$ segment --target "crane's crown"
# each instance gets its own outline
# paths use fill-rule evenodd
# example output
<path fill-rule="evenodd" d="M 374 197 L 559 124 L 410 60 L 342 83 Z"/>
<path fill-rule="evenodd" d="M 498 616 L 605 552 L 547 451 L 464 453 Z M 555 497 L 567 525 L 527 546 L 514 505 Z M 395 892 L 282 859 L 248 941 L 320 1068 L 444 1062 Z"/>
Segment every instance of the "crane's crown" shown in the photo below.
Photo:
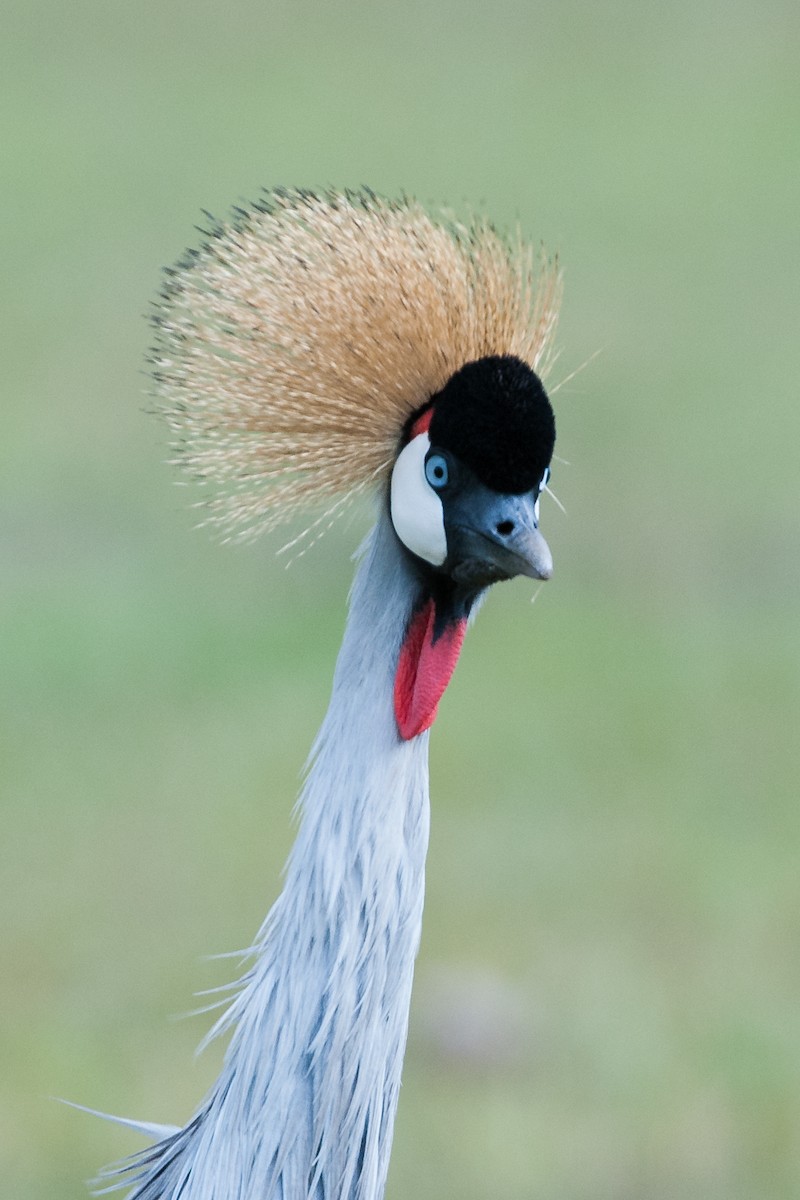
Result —
<path fill-rule="evenodd" d="M 434 218 L 413 200 L 385 201 L 368 190 L 346 192 L 275 189 L 221 223 L 212 218 L 201 245 L 168 270 L 153 320 L 155 336 L 151 360 L 158 404 L 174 432 L 176 459 L 210 487 L 206 519 L 234 537 L 260 532 L 317 505 L 328 515 L 359 490 L 386 483 L 411 420 L 430 405 L 433 437 L 446 445 L 489 487 L 524 493 L 540 479 L 552 451 L 555 424 L 541 381 L 551 361 L 560 293 L 559 269 L 521 241 L 505 239 L 483 219 L 464 225 L 444 215 Z"/>
<path fill-rule="evenodd" d="M 483 484 L 497 492 L 521 494 L 533 490 L 539 483 L 552 457 L 555 439 L 555 421 L 553 411 L 541 381 L 530 367 L 514 356 L 494 355 L 463 365 L 430 401 L 431 417 L 428 429 L 431 443 L 447 449 L 472 471 Z"/>

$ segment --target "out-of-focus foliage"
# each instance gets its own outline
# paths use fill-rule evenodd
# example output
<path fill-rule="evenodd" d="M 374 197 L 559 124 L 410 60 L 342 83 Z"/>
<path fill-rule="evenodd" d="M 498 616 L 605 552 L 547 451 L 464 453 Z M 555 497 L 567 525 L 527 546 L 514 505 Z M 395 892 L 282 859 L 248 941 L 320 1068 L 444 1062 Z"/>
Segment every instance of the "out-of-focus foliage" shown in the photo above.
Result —
<path fill-rule="evenodd" d="M 426 923 L 389 1196 L 470 1200 L 773 1199 L 800 1195 L 800 623 L 797 215 L 800 186 L 797 6 L 787 0 L 455 3 L 161 2 L 7 3 L 4 10 L 0 83 L 4 405 L 0 443 L 0 720 L 1 726 L 0 1177 L 13 1200 L 77 1200 L 96 1166 L 139 1145 L 132 1136 L 54 1104 L 54 1095 L 157 1121 L 185 1119 L 215 1073 L 221 1047 L 190 1060 L 209 1019 L 168 1021 L 193 1005 L 192 992 L 230 978 L 236 963 L 203 963 L 199 956 L 247 944 L 278 888 L 299 771 L 324 709 L 363 512 L 284 572 L 275 541 L 231 550 L 192 530 L 191 489 L 174 489 L 162 429 L 143 412 L 144 312 L 161 268 L 196 238 L 191 224 L 268 184 L 361 184 L 462 207 L 470 201 L 562 253 L 567 283 L 556 383 L 601 353 L 556 392 L 560 456 L 553 482 L 569 516 L 545 503 L 543 518 L 558 570 L 531 610 L 528 583 L 498 590 L 474 627 L 432 738 L 433 824 Z"/>

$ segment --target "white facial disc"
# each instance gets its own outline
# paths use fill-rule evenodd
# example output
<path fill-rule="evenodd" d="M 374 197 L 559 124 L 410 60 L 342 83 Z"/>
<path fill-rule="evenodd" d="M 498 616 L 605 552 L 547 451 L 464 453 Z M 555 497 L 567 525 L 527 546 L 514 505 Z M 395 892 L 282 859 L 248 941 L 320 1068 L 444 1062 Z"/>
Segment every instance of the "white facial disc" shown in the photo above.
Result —
<path fill-rule="evenodd" d="M 390 489 L 390 508 L 392 521 L 398 537 L 411 552 L 435 566 L 440 566 L 448 556 L 442 504 L 440 498 L 425 478 L 425 457 L 430 447 L 429 434 L 422 432 L 412 439 L 399 454 L 392 473 Z"/>
<path fill-rule="evenodd" d="M 546 467 L 541 480 L 538 486 L 537 493 L 537 497 L 534 504 L 534 513 L 535 519 L 538 525 L 539 519 L 539 509 L 541 493 L 545 490 L 551 474 L 550 466 Z"/>

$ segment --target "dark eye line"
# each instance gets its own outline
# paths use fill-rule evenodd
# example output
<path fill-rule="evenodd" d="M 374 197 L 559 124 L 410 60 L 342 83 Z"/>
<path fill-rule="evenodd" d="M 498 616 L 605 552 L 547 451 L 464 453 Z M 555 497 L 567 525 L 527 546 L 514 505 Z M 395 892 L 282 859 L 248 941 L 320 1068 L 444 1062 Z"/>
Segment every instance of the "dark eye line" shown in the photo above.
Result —
<path fill-rule="evenodd" d="M 458 482 L 457 478 L 458 473 L 449 453 L 438 446 L 433 444 L 428 450 L 424 463 L 425 478 L 430 486 L 438 492 L 450 491 Z M 534 500 L 538 501 L 541 494 L 545 491 L 552 476 L 551 466 L 546 466 L 540 479 L 532 488 Z"/>

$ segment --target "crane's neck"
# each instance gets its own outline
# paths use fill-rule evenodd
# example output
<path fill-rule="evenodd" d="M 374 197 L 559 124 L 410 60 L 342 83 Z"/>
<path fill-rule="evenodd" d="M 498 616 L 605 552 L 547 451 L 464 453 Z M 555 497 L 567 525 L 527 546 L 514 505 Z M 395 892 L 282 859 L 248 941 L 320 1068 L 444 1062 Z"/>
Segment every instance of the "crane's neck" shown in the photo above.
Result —
<path fill-rule="evenodd" d="M 174 1197 L 188 1167 L 184 1200 L 378 1200 L 383 1195 L 405 1046 L 413 969 L 420 936 L 429 817 L 426 732 L 407 741 L 399 736 L 392 693 L 401 644 L 419 599 L 419 582 L 385 516 L 366 541 L 352 593 L 349 619 L 335 674 L 330 705 L 312 755 L 312 764 L 300 799 L 301 826 L 287 865 L 284 889 L 262 927 L 255 949 L 255 962 L 220 1027 L 234 1029 L 221 1076 L 196 1120 L 183 1131 L 184 1145 L 174 1147 L 169 1172 L 175 1190 L 134 1193 L 143 1197 Z"/>
<path fill-rule="evenodd" d="M 289 861 L 287 881 L 312 862 L 322 870 L 315 882 L 326 900 L 340 891 L 342 871 L 350 873 L 353 867 L 370 865 L 383 872 L 399 854 L 405 861 L 413 849 L 424 859 L 427 842 L 427 736 L 404 740 L 399 736 L 393 698 L 400 649 L 413 614 L 420 602 L 421 584 L 395 534 L 388 516 L 384 514 L 365 542 L 351 594 L 349 618 L 335 670 L 331 701 L 311 755 L 312 766 L 299 803 L 303 822 Z"/>

